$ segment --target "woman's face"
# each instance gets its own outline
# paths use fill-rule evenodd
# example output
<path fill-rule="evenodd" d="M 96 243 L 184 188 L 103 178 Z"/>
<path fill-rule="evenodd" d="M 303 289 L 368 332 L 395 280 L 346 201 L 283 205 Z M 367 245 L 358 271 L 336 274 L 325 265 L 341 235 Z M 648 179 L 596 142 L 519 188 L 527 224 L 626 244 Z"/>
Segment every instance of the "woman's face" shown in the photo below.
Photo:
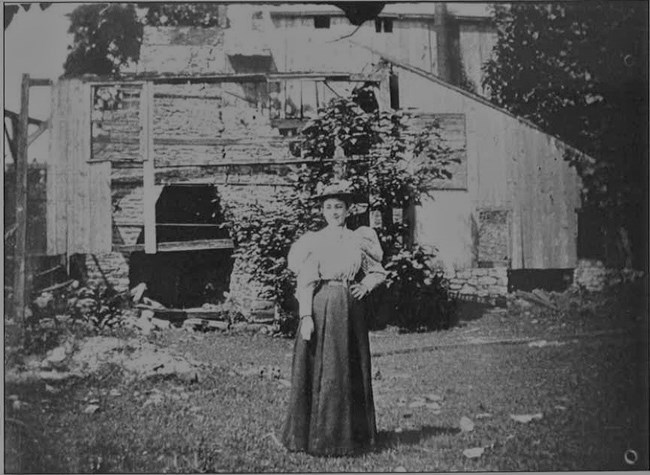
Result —
<path fill-rule="evenodd" d="M 343 226 L 348 214 L 348 207 L 345 201 L 337 198 L 328 198 L 323 203 L 323 214 L 326 221 L 330 226 Z"/>

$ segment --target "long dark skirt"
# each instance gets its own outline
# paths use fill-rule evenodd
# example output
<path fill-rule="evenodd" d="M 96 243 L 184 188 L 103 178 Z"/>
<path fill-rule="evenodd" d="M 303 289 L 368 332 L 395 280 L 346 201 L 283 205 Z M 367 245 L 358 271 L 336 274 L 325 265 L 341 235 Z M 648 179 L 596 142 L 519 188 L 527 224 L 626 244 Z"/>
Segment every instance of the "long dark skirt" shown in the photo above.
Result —
<path fill-rule="evenodd" d="M 324 283 L 315 292 L 313 304 L 314 333 L 309 341 L 303 340 L 299 330 L 295 341 L 292 371 L 292 381 L 287 415 L 282 434 L 282 442 L 290 451 L 303 451 L 320 455 L 345 455 L 374 444 L 376 440 L 375 414 L 371 382 L 372 378 L 368 334 L 362 303 L 352 297 L 347 287 Z"/>

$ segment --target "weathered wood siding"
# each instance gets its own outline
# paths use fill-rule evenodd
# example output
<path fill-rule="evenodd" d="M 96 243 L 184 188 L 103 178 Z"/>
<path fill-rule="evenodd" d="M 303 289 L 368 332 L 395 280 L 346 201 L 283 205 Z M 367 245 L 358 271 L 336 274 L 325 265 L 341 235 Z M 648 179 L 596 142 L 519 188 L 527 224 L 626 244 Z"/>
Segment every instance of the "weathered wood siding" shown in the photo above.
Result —
<path fill-rule="evenodd" d="M 439 248 L 441 256 L 449 266 L 464 267 L 479 265 L 479 212 L 507 210 L 509 217 L 503 225 L 510 237 L 508 260 L 512 269 L 533 268 L 571 268 L 576 265 L 577 217 L 576 210 L 579 206 L 579 182 L 576 172 L 563 159 L 565 144 L 530 125 L 482 101 L 409 70 L 397 68 L 400 86 L 400 102 L 405 107 L 433 113 L 465 113 L 467 122 L 467 151 L 468 189 L 465 193 L 453 192 L 437 191 L 435 201 L 428 202 L 417 210 L 418 222 L 416 237 L 420 242 L 435 245 Z M 449 231 L 450 227 L 456 229 L 456 240 Z"/>
<path fill-rule="evenodd" d="M 359 71 L 368 65 L 377 62 L 378 57 L 367 49 L 355 45 L 362 45 L 389 55 L 397 56 L 413 65 L 430 72 L 437 72 L 436 57 L 436 37 L 433 21 L 421 19 L 393 19 L 393 32 L 376 32 L 374 21 L 368 21 L 361 25 L 351 38 L 354 42 L 339 39 L 350 34 L 356 28 L 344 16 L 331 16 L 329 29 L 315 29 L 313 16 L 299 16 L 297 17 L 273 17 L 273 24 L 276 29 L 270 36 L 273 40 L 269 42 L 279 70 L 288 71 Z"/>
<path fill-rule="evenodd" d="M 89 163 L 91 152 L 91 100 L 90 87 L 79 80 L 62 80 L 53 87 L 52 127 L 50 137 L 50 161 L 48 165 L 47 200 L 47 251 L 50 255 L 77 252 L 101 252 L 110 251 L 110 163 Z"/>
<path fill-rule="evenodd" d="M 478 23 L 462 23 L 459 28 L 459 49 L 461 64 L 466 78 L 473 84 L 476 93 L 485 96 L 486 92 L 482 85 L 482 80 L 484 76 L 481 68 L 487 60 L 491 59 L 493 50 L 497 40 L 497 34 L 494 28 L 490 25 Z"/>

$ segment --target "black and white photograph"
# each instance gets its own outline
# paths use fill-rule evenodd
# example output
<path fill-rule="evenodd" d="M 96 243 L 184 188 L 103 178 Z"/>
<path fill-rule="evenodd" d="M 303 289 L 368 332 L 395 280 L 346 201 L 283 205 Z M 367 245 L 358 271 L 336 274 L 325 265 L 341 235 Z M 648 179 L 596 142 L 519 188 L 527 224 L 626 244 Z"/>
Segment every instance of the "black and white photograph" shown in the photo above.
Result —
<path fill-rule="evenodd" d="M 293 473 L 650 471 L 648 304 L 649 1 L 641 0 L 478 2 L 310 1 L 208 2 L 3 2 L 4 216 L 4 473 Z"/>

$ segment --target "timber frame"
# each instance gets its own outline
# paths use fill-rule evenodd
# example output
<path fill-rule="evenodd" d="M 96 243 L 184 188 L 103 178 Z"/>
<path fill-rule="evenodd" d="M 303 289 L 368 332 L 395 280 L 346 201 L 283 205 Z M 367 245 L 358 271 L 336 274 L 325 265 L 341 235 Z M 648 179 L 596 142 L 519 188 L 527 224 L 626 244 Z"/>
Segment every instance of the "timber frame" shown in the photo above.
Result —
<path fill-rule="evenodd" d="M 33 79 L 27 74 L 23 74 L 21 85 L 21 105 L 20 114 L 4 109 L 4 117 L 11 119 L 13 136 L 9 134 L 5 122 L 4 131 L 15 163 L 16 181 L 16 211 L 14 261 L 13 304 L 14 315 L 24 326 L 25 322 L 26 286 L 26 238 L 27 216 L 27 181 L 28 147 L 50 127 L 50 120 L 44 121 L 29 117 L 29 97 L 31 87 L 52 86 L 52 81 L 48 79 Z M 30 135 L 28 130 L 30 125 L 36 125 L 39 129 Z M 5 235 L 5 240 L 9 236 Z"/>

